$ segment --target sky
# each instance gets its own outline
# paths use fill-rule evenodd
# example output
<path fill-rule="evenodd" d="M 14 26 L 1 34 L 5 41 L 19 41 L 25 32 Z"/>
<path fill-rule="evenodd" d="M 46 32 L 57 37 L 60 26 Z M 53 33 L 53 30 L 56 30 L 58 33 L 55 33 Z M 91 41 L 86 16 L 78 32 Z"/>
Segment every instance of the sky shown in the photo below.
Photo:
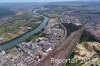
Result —
<path fill-rule="evenodd" d="M 11 2 L 49 2 L 62 1 L 89 1 L 87 0 L 0 0 L 0 3 Z M 91 0 L 91 1 L 92 1 L 93 0 Z"/>

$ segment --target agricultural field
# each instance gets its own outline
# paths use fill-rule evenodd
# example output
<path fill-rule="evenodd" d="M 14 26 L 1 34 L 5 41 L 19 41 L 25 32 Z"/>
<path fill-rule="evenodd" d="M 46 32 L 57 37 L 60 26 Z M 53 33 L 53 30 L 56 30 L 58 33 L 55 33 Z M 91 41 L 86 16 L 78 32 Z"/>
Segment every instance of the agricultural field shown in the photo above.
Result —
<path fill-rule="evenodd" d="M 15 18 L 12 17 L 11 19 L 9 18 L 8 17 L 9 22 L 7 22 L 4 24 L 0 24 L 0 34 L 1 42 L 0 43 L 8 41 L 17 37 L 29 31 L 34 29 L 43 21 L 43 17 L 41 16 L 34 16 L 32 12 L 27 12 L 29 13 L 24 13 L 24 14 L 19 16 L 18 14 L 18 16 L 14 15 Z M 21 18 L 18 18 L 19 17 Z M 16 18 L 18 19 L 15 19 Z M 6 21 L 7 21 L 7 20 L 6 19 Z"/>

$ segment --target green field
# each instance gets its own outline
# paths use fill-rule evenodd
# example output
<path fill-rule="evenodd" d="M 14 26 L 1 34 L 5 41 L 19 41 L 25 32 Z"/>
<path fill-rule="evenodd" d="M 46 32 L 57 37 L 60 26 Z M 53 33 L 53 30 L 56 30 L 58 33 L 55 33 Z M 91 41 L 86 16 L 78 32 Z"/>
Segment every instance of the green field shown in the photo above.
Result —
<path fill-rule="evenodd" d="M 25 18 L 15 20 L 14 22 L 5 24 L 2 25 L 1 23 L 0 28 L 0 37 L 2 37 L 6 40 L 1 41 L 4 42 L 5 42 L 15 38 L 29 31 L 35 29 L 39 24 L 40 26 L 40 24 L 43 20 L 44 18 L 42 16 L 38 16 L 37 18 L 37 16 L 33 16 L 33 14 L 32 13 L 28 13 L 23 15 L 24 17 Z"/>
<path fill-rule="evenodd" d="M 41 18 L 33 18 L 30 20 L 17 20 L 13 23 L 8 24 L 0 25 L 0 34 L 8 32 L 13 33 L 15 33 L 20 30 L 19 27 L 23 27 L 21 26 L 26 27 L 30 27 L 34 28 L 39 24 L 35 22 L 41 21 Z"/>

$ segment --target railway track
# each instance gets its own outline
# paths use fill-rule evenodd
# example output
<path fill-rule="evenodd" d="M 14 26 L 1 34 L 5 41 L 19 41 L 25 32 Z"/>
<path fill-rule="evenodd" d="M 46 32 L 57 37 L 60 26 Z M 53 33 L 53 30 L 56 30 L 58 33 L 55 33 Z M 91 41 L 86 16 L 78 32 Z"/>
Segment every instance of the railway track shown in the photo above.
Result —
<path fill-rule="evenodd" d="M 77 42 L 78 42 L 80 37 L 83 30 L 83 28 L 80 28 L 80 29 L 74 32 L 70 35 L 62 42 L 60 42 L 60 43 L 57 47 L 56 45 L 56 49 L 55 47 L 52 52 L 49 54 L 48 55 L 48 56 L 41 61 L 37 66 L 62 66 L 65 64 L 57 64 L 55 63 L 51 64 L 51 58 L 58 59 L 64 59 L 69 58 L 70 55 L 73 51 L 76 46 Z"/>

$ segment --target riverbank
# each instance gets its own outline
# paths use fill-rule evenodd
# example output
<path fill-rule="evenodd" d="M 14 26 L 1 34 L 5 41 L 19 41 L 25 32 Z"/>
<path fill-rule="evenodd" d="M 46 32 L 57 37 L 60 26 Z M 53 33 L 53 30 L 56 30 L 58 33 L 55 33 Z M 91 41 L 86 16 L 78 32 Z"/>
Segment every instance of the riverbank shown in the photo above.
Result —
<path fill-rule="evenodd" d="M 3 60 L 5 65 L 10 65 L 10 66 L 13 65 L 13 66 L 15 65 L 22 64 L 24 66 L 36 66 L 37 63 L 39 63 L 39 61 L 43 59 L 43 58 L 49 54 L 56 45 L 64 36 L 64 29 L 62 29 L 61 24 L 60 26 L 57 18 L 50 18 L 48 23 L 41 34 L 39 34 L 39 36 L 35 41 L 34 38 L 30 41 L 26 42 L 22 42 L 22 43 L 18 45 L 20 47 L 16 47 L 7 52 L 7 54 L 2 54 L 0 55 L 0 59 L 6 58 Z M 7 61 L 8 59 L 9 61 Z M 6 61 L 8 62 L 5 62 Z M 9 63 L 10 61 L 10 64 Z"/>
<path fill-rule="evenodd" d="M 3 50 L 6 50 L 15 46 L 19 44 L 24 41 L 31 36 L 39 32 L 45 27 L 48 22 L 49 18 L 43 15 L 36 13 L 35 14 L 35 15 L 42 16 L 44 17 L 44 21 L 42 22 L 41 23 L 37 28 L 27 33 L 26 33 L 23 35 L 16 38 L 11 41 L 5 43 L 1 45 L 0 44 L 0 48 Z M 33 13 L 34 13 L 34 12 L 33 11 Z"/>

